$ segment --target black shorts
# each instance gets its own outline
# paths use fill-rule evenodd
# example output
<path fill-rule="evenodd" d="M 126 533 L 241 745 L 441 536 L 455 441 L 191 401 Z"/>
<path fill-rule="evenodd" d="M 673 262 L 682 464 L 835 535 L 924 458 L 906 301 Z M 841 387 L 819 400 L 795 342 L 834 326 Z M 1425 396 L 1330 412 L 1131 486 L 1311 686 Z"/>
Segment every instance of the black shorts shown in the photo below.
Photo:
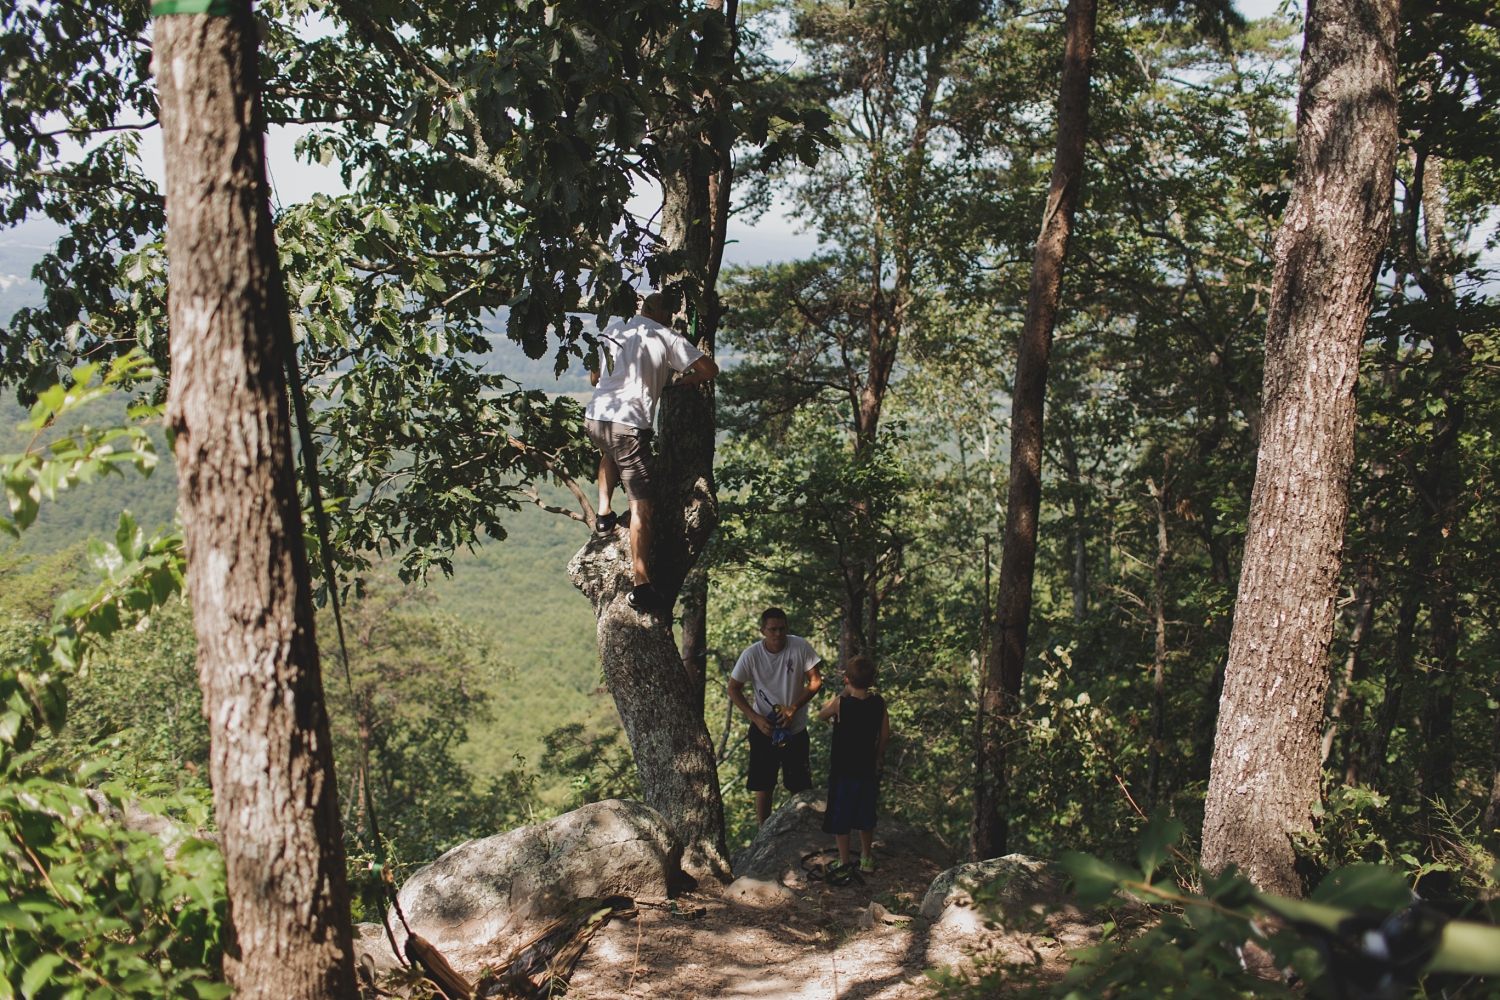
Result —
<path fill-rule="evenodd" d="M 585 428 L 589 437 L 602 453 L 610 457 L 619 469 L 620 483 L 628 500 L 651 500 L 650 477 L 652 461 L 651 443 L 653 432 L 650 428 L 639 428 L 622 423 L 597 421 L 586 417 Z"/>
<path fill-rule="evenodd" d="M 779 747 L 773 745 L 770 737 L 763 734 L 758 727 L 752 725 L 749 734 L 750 753 L 746 787 L 751 791 L 773 791 L 780 771 L 786 791 L 794 793 L 809 789 L 813 785 L 810 768 L 810 739 L 807 730 L 788 736 L 785 744 Z"/>
<path fill-rule="evenodd" d="M 853 830 L 874 831 L 878 802 L 879 782 L 876 778 L 862 779 L 831 777 L 829 784 L 823 831 L 834 835 L 847 835 Z"/>

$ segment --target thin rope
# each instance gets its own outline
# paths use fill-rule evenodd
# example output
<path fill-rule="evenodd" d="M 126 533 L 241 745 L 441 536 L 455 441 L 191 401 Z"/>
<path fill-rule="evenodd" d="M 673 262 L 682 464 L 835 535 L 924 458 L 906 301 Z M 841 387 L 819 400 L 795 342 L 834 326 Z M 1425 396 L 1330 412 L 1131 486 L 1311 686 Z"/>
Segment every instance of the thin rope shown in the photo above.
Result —
<path fill-rule="evenodd" d="M 324 571 L 325 583 L 334 615 L 344 676 L 353 710 L 358 702 L 353 685 L 326 510 L 323 505 L 314 439 L 295 346 L 292 340 L 289 312 L 284 323 L 278 324 L 289 388 L 299 432 L 305 480 L 308 487 Z M 382 895 L 389 899 L 408 935 L 412 933 L 392 884 L 386 878 L 390 874 L 370 784 L 370 770 L 367 746 L 362 736 L 357 739 L 360 755 L 360 784 L 370 828 L 377 868 L 375 874 L 382 887 Z M 382 921 L 396 958 L 405 964 L 409 964 L 398 947 L 386 912 L 382 912 Z"/>

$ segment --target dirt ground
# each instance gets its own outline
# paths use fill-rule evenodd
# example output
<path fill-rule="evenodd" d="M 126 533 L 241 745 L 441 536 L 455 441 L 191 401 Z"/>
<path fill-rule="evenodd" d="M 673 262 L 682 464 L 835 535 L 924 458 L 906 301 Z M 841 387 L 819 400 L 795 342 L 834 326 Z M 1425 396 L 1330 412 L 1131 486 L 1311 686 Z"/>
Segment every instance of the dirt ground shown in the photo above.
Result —
<path fill-rule="evenodd" d="M 759 997 L 854 1000 L 930 997 L 926 968 L 927 922 L 921 918 L 860 929 L 860 916 L 874 900 L 896 915 L 914 915 L 928 885 L 939 870 L 930 860 L 896 855 L 859 883 L 834 888 L 818 882 L 794 884 L 800 902 L 780 908 L 759 909 L 728 902 L 716 893 L 693 891 L 676 900 L 676 913 L 668 905 L 642 906 L 636 919 L 614 921 L 595 938 L 573 974 L 571 995 L 581 998 L 669 997 L 675 999 Z"/>

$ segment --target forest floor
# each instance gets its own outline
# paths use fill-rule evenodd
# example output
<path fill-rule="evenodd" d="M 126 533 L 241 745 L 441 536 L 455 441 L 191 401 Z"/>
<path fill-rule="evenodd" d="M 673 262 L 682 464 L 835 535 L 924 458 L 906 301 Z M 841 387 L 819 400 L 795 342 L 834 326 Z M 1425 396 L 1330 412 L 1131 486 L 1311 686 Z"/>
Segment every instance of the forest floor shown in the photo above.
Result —
<path fill-rule="evenodd" d="M 675 1000 L 722 997 L 780 997 L 810 1000 L 886 1000 L 932 996 L 927 976 L 927 921 L 918 917 L 896 924 L 860 929 L 860 916 L 876 901 L 895 914 L 912 914 L 939 868 L 927 859 L 895 855 L 859 883 L 834 888 L 817 882 L 793 887 L 799 898 L 796 904 L 762 909 L 731 902 L 714 890 L 688 893 L 676 900 L 677 910 L 642 905 L 637 919 L 614 921 L 595 938 L 571 978 L 572 994 L 581 998 L 671 997 Z"/>
<path fill-rule="evenodd" d="M 689 1000 L 768 997 L 818 1000 L 927 1000 L 937 992 L 925 971 L 974 950 L 1011 962 L 1023 961 L 1045 980 L 1055 979 L 1065 970 L 1064 951 L 1096 940 L 1098 928 L 1073 911 L 1051 914 L 1028 933 L 953 934 L 953 927 L 935 927 L 916 913 L 927 887 L 940 870 L 933 862 L 907 854 L 885 859 L 879 871 L 865 876 L 867 884 L 832 887 L 817 883 L 794 885 L 799 902 L 774 908 L 754 908 L 726 900 L 717 890 L 688 893 L 676 900 L 677 907 L 641 906 L 637 919 L 613 921 L 596 936 L 572 976 L 570 994 L 585 1000 L 620 1000 L 655 997 Z M 890 924 L 868 916 L 872 901 L 886 908 L 899 922 Z"/>

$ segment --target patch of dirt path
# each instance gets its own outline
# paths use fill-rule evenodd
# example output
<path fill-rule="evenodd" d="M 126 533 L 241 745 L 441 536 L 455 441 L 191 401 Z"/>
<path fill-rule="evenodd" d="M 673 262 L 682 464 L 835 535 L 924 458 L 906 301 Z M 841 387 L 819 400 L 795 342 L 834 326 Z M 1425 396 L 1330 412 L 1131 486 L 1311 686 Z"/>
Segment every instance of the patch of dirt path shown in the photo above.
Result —
<path fill-rule="evenodd" d="M 789 882 L 799 902 L 764 910 L 730 902 L 713 892 L 690 892 L 677 900 L 677 912 L 661 906 L 641 906 L 637 919 L 614 921 L 595 938 L 572 976 L 572 995 L 589 1000 L 659 997 L 687 1000 L 700 998 L 773 997 L 800 1000 L 902 1000 L 932 996 L 926 977 L 927 922 L 918 917 L 899 924 L 860 929 L 860 917 L 874 900 L 898 916 L 912 914 L 939 867 L 926 859 L 898 855 L 887 860 L 879 871 L 865 875 L 865 885 L 830 886 L 798 880 Z"/>

